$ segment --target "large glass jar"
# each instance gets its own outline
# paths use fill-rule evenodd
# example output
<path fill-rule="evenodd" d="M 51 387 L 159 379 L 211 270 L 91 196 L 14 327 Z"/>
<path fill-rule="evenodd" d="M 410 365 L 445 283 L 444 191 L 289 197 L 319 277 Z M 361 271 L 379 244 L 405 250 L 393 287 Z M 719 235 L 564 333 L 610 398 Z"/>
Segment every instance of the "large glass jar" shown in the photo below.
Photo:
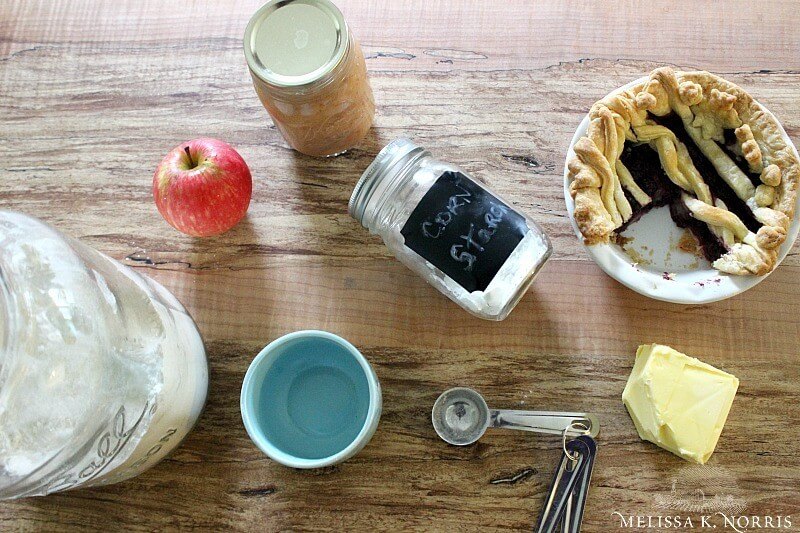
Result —
<path fill-rule="evenodd" d="M 0 499 L 39 495 L 73 488 L 108 484 L 132 477 L 155 464 L 179 444 L 197 420 L 206 399 L 208 376 L 205 351 L 197 328 L 181 304 L 159 284 L 33 218 L 18 213 L 0 210 Z"/>
<path fill-rule="evenodd" d="M 488 320 L 502 320 L 512 311 L 552 252 L 550 241 L 537 224 L 456 166 L 434 159 L 429 152 L 406 139 L 397 139 L 384 148 L 363 174 L 350 198 L 349 211 L 363 226 L 381 237 L 396 257 L 444 294 L 474 315 Z"/>
<path fill-rule="evenodd" d="M 367 75 L 365 59 L 358 43 L 349 29 L 340 11 L 328 0 L 270 0 L 254 14 L 247 27 L 244 39 L 245 54 L 256 92 L 282 135 L 294 150 L 313 156 L 330 156 L 339 154 L 353 147 L 364 138 L 372 124 L 375 106 Z"/>

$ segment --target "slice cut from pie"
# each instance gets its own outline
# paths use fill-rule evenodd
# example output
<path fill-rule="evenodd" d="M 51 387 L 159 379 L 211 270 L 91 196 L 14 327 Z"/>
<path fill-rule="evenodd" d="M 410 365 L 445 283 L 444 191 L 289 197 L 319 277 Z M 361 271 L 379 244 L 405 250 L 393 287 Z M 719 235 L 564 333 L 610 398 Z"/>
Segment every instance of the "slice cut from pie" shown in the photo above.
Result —
<path fill-rule="evenodd" d="M 668 206 L 674 223 L 695 235 L 704 256 L 720 271 L 738 275 L 762 275 L 771 271 L 776 263 L 779 246 L 784 242 L 794 213 L 800 172 L 800 163 L 773 116 L 764 110 L 747 92 L 730 82 L 707 72 L 676 72 L 668 68 L 653 70 L 646 80 L 629 89 L 615 92 L 592 106 L 588 133 L 574 145 L 575 156 L 568 163 L 570 191 L 575 203 L 574 218 L 588 245 L 607 242 L 654 207 Z"/>

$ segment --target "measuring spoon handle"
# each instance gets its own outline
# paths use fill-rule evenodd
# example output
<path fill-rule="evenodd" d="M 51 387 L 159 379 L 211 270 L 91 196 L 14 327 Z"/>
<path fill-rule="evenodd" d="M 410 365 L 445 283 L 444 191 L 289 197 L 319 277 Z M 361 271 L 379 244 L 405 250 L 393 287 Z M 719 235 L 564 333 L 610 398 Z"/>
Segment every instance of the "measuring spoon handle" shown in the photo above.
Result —
<path fill-rule="evenodd" d="M 590 429 L 588 434 L 594 438 L 599 432 L 600 428 L 598 419 L 595 415 L 588 413 L 511 410 L 504 410 L 490 409 L 490 427 L 529 431 L 538 433 L 560 435 L 572 424 L 582 424 Z M 568 434 L 573 435 L 586 434 L 579 429 L 574 431 L 569 431 Z"/>

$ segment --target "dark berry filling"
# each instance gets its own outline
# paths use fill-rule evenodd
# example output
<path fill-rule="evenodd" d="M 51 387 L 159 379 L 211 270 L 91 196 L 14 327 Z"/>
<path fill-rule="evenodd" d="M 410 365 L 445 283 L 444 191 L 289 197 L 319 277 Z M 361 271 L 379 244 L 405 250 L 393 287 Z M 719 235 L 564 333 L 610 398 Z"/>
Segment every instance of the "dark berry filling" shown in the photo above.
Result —
<path fill-rule="evenodd" d="M 755 187 L 761 184 L 760 176 L 759 174 L 750 172 L 749 165 L 742 155 L 739 154 L 735 148 L 738 144 L 734 129 L 724 129 L 724 143 L 719 145 L 728 156 L 751 181 Z"/>
<path fill-rule="evenodd" d="M 709 188 L 713 197 L 718 198 L 724 202 L 728 210 L 736 214 L 750 231 L 757 232 L 761 225 L 754 217 L 751 210 L 743 200 L 738 197 L 733 189 L 720 177 L 715 168 L 693 141 L 686 131 L 680 118 L 673 113 L 664 117 L 651 116 L 657 123 L 670 129 L 687 148 L 694 165 Z"/>
<path fill-rule="evenodd" d="M 657 152 L 647 144 L 634 145 L 627 142 L 620 159 L 631 173 L 637 183 L 653 200 L 643 207 L 634 199 L 627 194 L 633 211 L 631 218 L 618 229 L 618 233 L 622 233 L 629 225 L 638 220 L 646 213 L 655 208 L 668 205 L 670 210 L 671 217 L 678 226 L 689 230 L 697 240 L 705 257 L 712 262 L 724 254 L 726 250 L 723 244 L 708 228 L 706 224 L 693 218 L 681 199 L 682 190 L 670 180 L 661 166 Z"/>
<path fill-rule="evenodd" d="M 662 168 L 657 152 L 646 143 L 638 144 L 626 142 L 620 160 L 628 169 L 641 189 L 651 197 L 651 202 L 643 207 L 625 190 L 625 194 L 631 205 L 633 214 L 630 219 L 616 231 L 621 234 L 629 225 L 638 220 L 651 209 L 668 205 L 671 216 L 677 226 L 689 230 L 697 240 L 705 257 L 712 262 L 727 252 L 724 244 L 709 228 L 704 222 L 694 219 L 681 199 L 682 190 L 670 180 Z M 737 215 L 751 231 L 757 232 L 761 225 L 754 217 L 752 212 L 745 202 L 741 200 L 724 180 L 687 133 L 680 118 L 673 113 L 664 117 L 649 116 L 657 123 L 670 129 L 686 147 L 694 165 L 708 186 L 713 197 L 721 199 L 726 205 L 727 209 Z M 757 186 L 760 182 L 758 175 L 750 173 L 746 161 L 735 153 L 730 146 L 720 145 L 723 150 Z M 737 142 L 732 130 L 726 130 L 726 144 Z"/>

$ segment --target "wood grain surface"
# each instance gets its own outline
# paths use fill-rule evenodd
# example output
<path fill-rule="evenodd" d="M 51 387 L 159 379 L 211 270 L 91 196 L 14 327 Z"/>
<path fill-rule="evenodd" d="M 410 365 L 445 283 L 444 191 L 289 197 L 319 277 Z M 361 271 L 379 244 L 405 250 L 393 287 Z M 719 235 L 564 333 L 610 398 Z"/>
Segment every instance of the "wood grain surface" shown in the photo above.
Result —
<path fill-rule="evenodd" d="M 207 342 L 211 381 L 208 405 L 195 430 L 171 457 L 137 478 L 117 485 L 0 504 L 0 530 L 441 530 L 529 529 L 536 520 L 559 454 L 560 439 L 507 432 L 488 433 L 477 445 L 461 449 L 444 445 L 430 426 L 430 409 L 439 392 L 454 385 L 474 386 L 496 407 L 585 410 L 598 413 L 603 427 L 583 531 L 622 531 L 619 516 L 691 515 L 698 530 L 700 513 L 676 510 L 669 497 L 734 497 L 747 516 L 791 516 L 800 527 L 800 366 L 800 255 L 796 246 L 779 269 L 755 289 L 724 302 L 693 307 L 660 303 L 635 294 L 604 275 L 589 259 L 570 227 L 563 201 L 563 159 L 572 133 L 592 102 L 618 86 L 664 64 L 710 69 L 742 85 L 777 115 L 795 142 L 800 141 L 800 33 L 795 2 L 616 2 L 340 1 L 341 8 L 362 42 L 378 106 L 375 127 L 359 148 L 333 160 L 312 159 L 289 151 L 253 92 L 241 48 L 241 34 L 258 1 L 16 1 L 0 2 L 0 206 L 37 216 L 163 283 L 189 308 Z M 357 178 L 384 143 L 404 134 L 482 179 L 537 220 L 550 235 L 556 252 L 524 300 L 506 321 L 492 324 L 468 316 L 392 258 L 379 239 L 370 235 L 346 214 L 346 202 Z M 306 328 L 328 329 L 354 342 L 374 365 L 384 391 L 384 411 L 376 436 L 358 456 L 339 466 L 313 471 L 289 470 L 270 461 L 249 441 L 240 420 L 238 394 L 248 364 L 264 344 L 287 332 Z M 638 343 L 663 342 L 738 375 L 742 384 L 716 452 L 706 467 L 693 466 L 639 439 L 620 399 Z M 149 192 L 153 169 L 171 146 L 200 135 L 225 139 L 240 151 L 254 172 L 254 195 L 247 219 L 224 236 L 199 241 L 173 231 L 159 216 Z"/>

